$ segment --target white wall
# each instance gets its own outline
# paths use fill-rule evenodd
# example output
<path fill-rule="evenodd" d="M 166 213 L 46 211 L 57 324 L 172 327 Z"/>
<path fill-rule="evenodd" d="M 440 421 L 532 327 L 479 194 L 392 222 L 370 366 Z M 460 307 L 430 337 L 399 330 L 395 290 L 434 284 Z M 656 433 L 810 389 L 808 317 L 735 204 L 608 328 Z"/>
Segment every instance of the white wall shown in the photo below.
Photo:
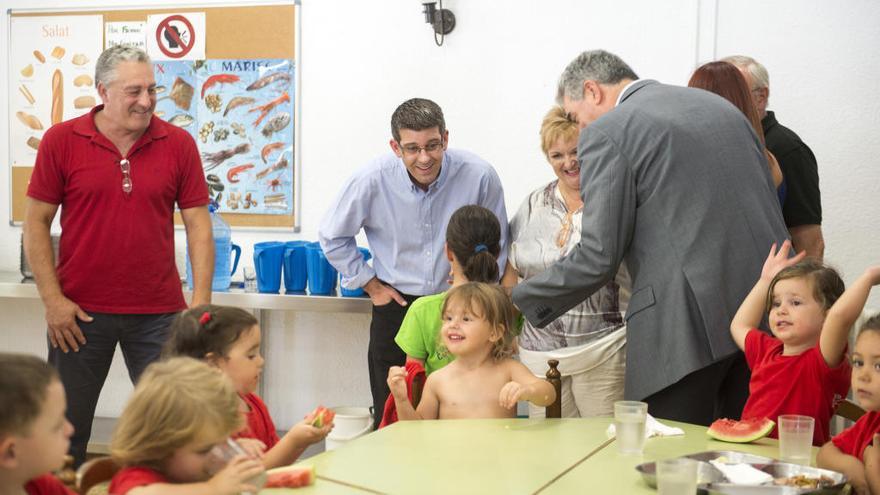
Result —
<path fill-rule="evenodd" d="M 880 5 L 872 0 L 849 1 L 842 5 L 824 1 L 692 0 L 619 2 L 613 6 L 576 0 L 534 1 L 447 0 L 444 5 L 454 11 L 458 23 L 441 48 L 436 47 L 417 0 L 303 0 L 302 233 L 237 231 L 233 239 L 244 247 L 247 260 L 254 242 L 273 239 L 315 238 L 318 222 L 342 180 L 369 158 L 388 149 L 390 114 L 399 102 L 414 95 L 432 98 L 444 108 L 453 146 L 472 149 L 492 161 L 504 182 L 508 208 L 512 213 L 530 190 L 553 177 L 538 148 L 539 121 L 554 100 L 556 79 L 563 68 L 581 49 L 604 48 L 622 55 L 641 76 L 682 85 L 699 62 L 734 53 L 750 54 L 765 63 L 771 74 L 771 105 L 782 122 L 798 132 L 818 156 L 823 194 L 827 256 L 851 282 L 868 264 L 877 262 L 879 203 L 869 194 L 880 181 L 880 168 L 873 163 L 880 154 L 880 105 L 872 90 L 880 76 L 878 60 Z M 280 426 L 287 426 L 315 404 L 369 403 L 365 358 L 368 318 L 363 316 L 275 314 L 271 318 L 267 399 Z M 0 310 L 10 321 L 0 337 L 3 348 L 42 351 L 39 306 L 0 300 Z M 0 229 L 0 270 L 18 270 L 19 228 L 2 225 Z M 117 415 L 129 388 L 124 374 L 116 367 L 98 414 Z M 69 4 L 61 0 L 0 0 L 0 8 L 42 7 L 59 9 Z M 0 120 L 0 148 L 6 151 L 8 131 L 6 118 Z M 120 6 L 165 5 L 164 1 L 119 2 Z M 7 66 L 0 63 L 0 82 L 6 95 Z M 0 193 L 8 194 L 8 175 L 0 173 Z M 8 200 L 0 201 L 0 219 L 8 218 Z M 0 55 L 8 55 L 7 36 L 0 36 Z M 869 306 L 880 307 L 880 295 L 874 294 Z M 5 98 L 0 101 L 0 115 L 9 112 Z M 11 334 L 29 335 L 28 339 L 11 338 Z"/>

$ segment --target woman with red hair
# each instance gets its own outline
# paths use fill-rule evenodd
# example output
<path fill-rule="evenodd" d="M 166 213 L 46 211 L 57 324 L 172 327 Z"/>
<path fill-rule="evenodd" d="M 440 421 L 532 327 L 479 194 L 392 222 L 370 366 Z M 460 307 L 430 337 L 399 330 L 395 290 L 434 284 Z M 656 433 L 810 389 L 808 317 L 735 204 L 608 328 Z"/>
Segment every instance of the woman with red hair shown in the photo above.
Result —
<path fill-rule="evenodd" d="M 737 67 L 727 62 L 710 62 L 699 67 L 694 73 L 688 82 L 688 86 L 709 91 L 721 96 L 729 101 L 742 111 L 751 123 L 754 130 L 763 145 L 765 140 L 758 112 L 751 97 L 749 87 L 744 77 Z M 783 176 L 777 160 L 765 147 L 764 152 L 767 159 L 774 185 L 778 190 L 781 203 L 784 196 Z"/>

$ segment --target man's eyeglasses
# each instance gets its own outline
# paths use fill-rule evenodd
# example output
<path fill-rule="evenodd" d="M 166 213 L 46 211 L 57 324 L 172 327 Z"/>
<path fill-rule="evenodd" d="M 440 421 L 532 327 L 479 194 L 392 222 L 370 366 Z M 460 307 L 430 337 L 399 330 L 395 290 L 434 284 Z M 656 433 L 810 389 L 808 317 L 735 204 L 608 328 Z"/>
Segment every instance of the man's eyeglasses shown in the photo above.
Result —
<path fill-rule="evenodd" d="M 122 184 L 122 189 L 125 194 L 130 194 L 132 190 L 132 182 L 130 174 L 130 162 L 126 159 L 122 159 L 119 163 L 123 175 Z"/>
<path fill-rule="evenodd" d="M 423 147 L 418 146 L 414 144 L 410 144 L 405 146 L 400 146 L 403 153 L 411 156 L 420 154 L 423 150 L 428 153 L 432 153 L 436 152 L 442 148 L 443 144 L 442 140 L 430 142 Z"/>

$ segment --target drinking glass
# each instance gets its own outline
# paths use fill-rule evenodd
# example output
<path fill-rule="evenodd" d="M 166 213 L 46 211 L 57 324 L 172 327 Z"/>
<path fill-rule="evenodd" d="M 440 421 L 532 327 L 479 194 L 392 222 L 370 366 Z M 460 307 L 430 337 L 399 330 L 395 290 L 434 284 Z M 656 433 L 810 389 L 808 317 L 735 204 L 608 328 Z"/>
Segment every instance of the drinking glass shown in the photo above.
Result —
<path fill-rule="evenodd" d="M 213 471 L 216 472 L 223 468 L 229 462 L 234 458 L 241 455 L 247 455 L 246 451 L 233 439 L 227 438 L 226 443 L 217 445 L 209 452 L 217 462 Z M 247 483 L 256 487 L 256 492 L 242 492 L 242 495 L 254 495 L 262 489 L 268 477 L 264 470 L 256 476 L 247 481 Z"/>
<path fill-rule="evenodd" d="M 795 415 L 779 415 L 778 421 L 779 456 L 782 461 L 792 463 L 806 465 L 810 465 L 813 435 L 815 420 L 811 416 Z"/>
<path fill-rule="evenodd" d="M 646 438 L 645 431 L 647 412 L 647 405 L 645 402 L 633 401 L 618 401 L 614 403 L 614 416 L 616 435 L 616 440 L 618 451 L 623 454 L 630 454 L 641 455 Z"/>
<path fill-rule="evenodd" d="M 686 458 L 675 458 L 662 460 L 656 462 L 656 474 L 658 493 L 660 495 L 679 495 L 694 494 L 696 491 L 698 472 L 698 464 L 695 460 Z"/>
<path fill-rule="evenodd" d="M 249 266 L 243 268 L 244 288 L 245 292 L 253 293 L 257 292 L 257 284 L 255 268 Z"/>

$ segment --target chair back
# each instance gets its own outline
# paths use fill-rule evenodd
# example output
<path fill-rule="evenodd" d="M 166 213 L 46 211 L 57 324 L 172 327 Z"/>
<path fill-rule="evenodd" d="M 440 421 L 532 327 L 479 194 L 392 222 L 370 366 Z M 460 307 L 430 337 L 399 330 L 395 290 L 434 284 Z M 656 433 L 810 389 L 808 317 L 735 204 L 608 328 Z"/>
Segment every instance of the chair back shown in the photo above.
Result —
<path fill-rule="evenodd" d="M 557 368 L 559 361 L 551 358 L 548 362 L 549 369 L 546 374 L 546 378 L 554 387 L 556 393 L 556 397 L 553 403 L 546 407 L 545 414 L 546 418 L 561 418 L 561 374 Z"/>
<path fill-rule="evenodd" d="M 92 487 L 106 481 L 110 481 L 120 468 L 111 457 L 107 456 L 93 458 L 80 466 L 76 473 L 76 487 L 78 492 L 83 495 L 87 494 Z"/>
<path fill-rule="evenodd" d="M 835 414 L 849 420 L 854 422 L 859 420 L 866 412 L 865 410 L 856 404 L 848 400 L 843 400 L 838 405 L 835 411 Z"/>

